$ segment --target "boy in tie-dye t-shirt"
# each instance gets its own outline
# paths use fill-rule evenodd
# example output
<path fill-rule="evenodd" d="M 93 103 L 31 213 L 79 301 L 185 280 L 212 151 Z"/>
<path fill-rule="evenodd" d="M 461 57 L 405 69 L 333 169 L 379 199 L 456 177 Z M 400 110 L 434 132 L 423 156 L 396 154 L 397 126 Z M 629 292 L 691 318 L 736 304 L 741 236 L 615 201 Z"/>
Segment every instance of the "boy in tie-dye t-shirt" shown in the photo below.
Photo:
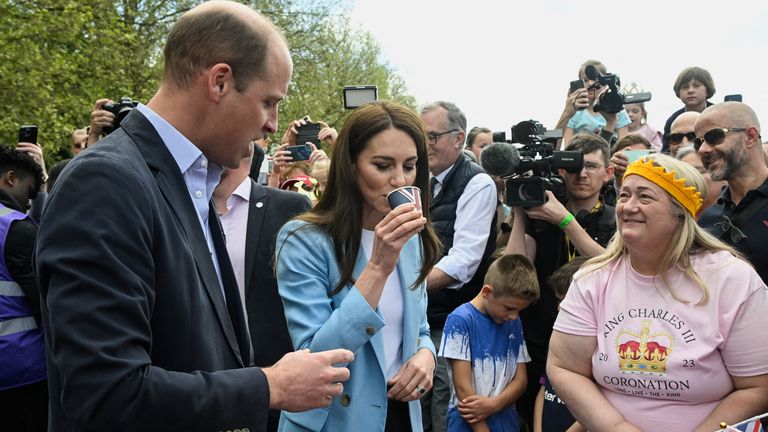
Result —
<path fill-rule="evenodd" d="M 451 396 L 447 415 L 448 431 L 506 431 L 515 432 L 519 430 L 515 402 L 524 391 L 527 383 L 525 364 L 530 360 L 523 336 L 523 329 L 518 317 L 519 312 L 539 297 L 539 288 L 535 270 L 529 260 L 521 255 L 507 255 L 496 260 L 488 270 L 480 293 L 471 301 L 460 306 L 449 315 L 445 325 L 439 354 L 446 359 L 452 383 Z"/>

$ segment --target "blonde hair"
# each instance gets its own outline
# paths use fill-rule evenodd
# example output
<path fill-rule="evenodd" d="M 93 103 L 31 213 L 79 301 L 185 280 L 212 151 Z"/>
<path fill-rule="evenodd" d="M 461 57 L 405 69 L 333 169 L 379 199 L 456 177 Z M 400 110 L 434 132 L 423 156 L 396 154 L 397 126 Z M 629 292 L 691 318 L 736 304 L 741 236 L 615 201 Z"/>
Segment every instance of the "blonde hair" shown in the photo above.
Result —
<path fill-rule="evenodd" d="M 661 260 L 659 273 L 664 285 L 675 299 L 683 303 L 689 303 L 669 284 L 668 271 L 676 266 L 698 285 L 701 290 L 701 297 L 696 304 L 701 305 L 706 304 L 709 298 L 709 290 L 703 279 L 696 273 L 691 263 L 691 255 L 721 251 L 727 251 L 737 258 L 743 259 L 743 256 L 732 247 L 726 244 L 699 226 L 694 218 L 673 196 L 668 194 L 672 205 L 672 214 L 680 219 L 679 227 L 673 235 L 668 248 Z M 645 157 L 656 165 L 675 173 L 677 178 L 685 179 L 685 185 L 695 187 L 702 195 L 706 195 L 706 184 L 702 175 L 692 166 L 667 155 L 659 154 L 652 154 Z M 626 246 L 618 231 L 613 237 L 603 253 L 589 260 L 584 266 L 585 270 L 578 278 L 615 262 L 628 253 Z"/>
<path fill-rule="evenodd" d="M 330 166 L 330 159 L 322 159 L 315 162 L 311 165 L 311 168 L 310 175 L 314 177 L 316 173 L 326 171 L 326 172 L 329 170 Z"/>

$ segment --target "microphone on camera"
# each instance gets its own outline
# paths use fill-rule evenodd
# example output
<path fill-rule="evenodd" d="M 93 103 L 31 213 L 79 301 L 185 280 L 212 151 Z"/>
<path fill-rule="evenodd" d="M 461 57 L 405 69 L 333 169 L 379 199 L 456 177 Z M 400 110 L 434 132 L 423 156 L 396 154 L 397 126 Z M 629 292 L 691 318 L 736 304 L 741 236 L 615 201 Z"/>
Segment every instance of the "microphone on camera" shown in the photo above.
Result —
<path fill-rule="evenodd" d="M 489 174 L 494 176 L 507 177 L 515 173 L 520 161 L 520 157 L 518 152 L 514 145 L 506 142 L 496 142 L 485 147 L 480 154 L 480 162 L 483 169 Z"/>

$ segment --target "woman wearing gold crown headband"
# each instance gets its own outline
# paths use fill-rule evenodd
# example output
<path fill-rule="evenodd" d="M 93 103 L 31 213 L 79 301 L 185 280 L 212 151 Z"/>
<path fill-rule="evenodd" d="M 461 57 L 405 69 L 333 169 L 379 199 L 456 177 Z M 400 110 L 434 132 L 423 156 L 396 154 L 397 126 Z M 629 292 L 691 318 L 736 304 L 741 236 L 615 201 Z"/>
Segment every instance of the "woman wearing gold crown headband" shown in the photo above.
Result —
<path fill-rule="evenodd" d="M 580 423 L 590 431 L 714 431 L 722 420 L 732 424 L 768 410 L 768 347 L 762 334 L 768 326 L 768 289 L 752 267 L 734 250 L 697 226 L 695 218 L 701 207 L 701 195 L 706 193 L 705 181 L 693 167 L 666 155 L 653 155 L 629 165 L 624 178 L 616 208 L 618 231 L 603 254 L 592 259 L 575 275 L 572 287 L 561 306 L 550 344 L 547 373 L 556 391 Z"/>

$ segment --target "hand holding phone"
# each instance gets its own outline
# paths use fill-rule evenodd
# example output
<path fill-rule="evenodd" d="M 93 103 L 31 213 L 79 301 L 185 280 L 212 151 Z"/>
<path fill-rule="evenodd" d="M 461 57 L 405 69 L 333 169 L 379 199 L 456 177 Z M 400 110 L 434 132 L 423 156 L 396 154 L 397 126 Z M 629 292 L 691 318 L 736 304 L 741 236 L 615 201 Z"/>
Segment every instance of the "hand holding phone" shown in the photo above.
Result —
<path fill-rule="evenodd" d="M 305 161 L 309 159 L 311 154 L 312 150 L 310 146 L 306 144 L 301 144 L 293 146 L 288 146 L 283 150 L 289 151 L 292 159 L 292 161 Z"/>
<path fill-rule="evenodd" d="M 579 80 L 571 81 L 569 89 L 569 95 L 567 103 L 572 105 L 575 110 L 581 110 L 585 109 L 589 107 L 589 100 L 586 91 L 584 87 L 584 81 L 580 79 Z"/>
<path fill-rule="evenodd" d="M 318 136 L 321 128 L 321 124 L 317 123 L 308 122 L 303 125 L 296 127 L 297 134 L 296 135 L 296 145 L 306 145 L 307 142 L 311 142 L 317 147 L 315 148 L 320 148 L 320 142 Z"/>
<path fill-rule="evenodd" d="M 37 144 L 38 132 L 38 126 L 34 125 L 22 125 L 19 130 L 19 143 L 24 142 L 32 143 Z"/>
<path fill-rule="evenodd" d="M 584 81 L 580 79 L 579 80 L 571 81 L 570 83 L 569 94 L 570 94 L 580 89 L 584 88 Z"/>
<path fill-rule="evenodd" d="M 627 162 L 632 163 L 650 154 L 655 153 L 655 151 L 651 149 L 636 149 L 632 150 L 624 150 L 624 153 L 627 157 Z"/>

